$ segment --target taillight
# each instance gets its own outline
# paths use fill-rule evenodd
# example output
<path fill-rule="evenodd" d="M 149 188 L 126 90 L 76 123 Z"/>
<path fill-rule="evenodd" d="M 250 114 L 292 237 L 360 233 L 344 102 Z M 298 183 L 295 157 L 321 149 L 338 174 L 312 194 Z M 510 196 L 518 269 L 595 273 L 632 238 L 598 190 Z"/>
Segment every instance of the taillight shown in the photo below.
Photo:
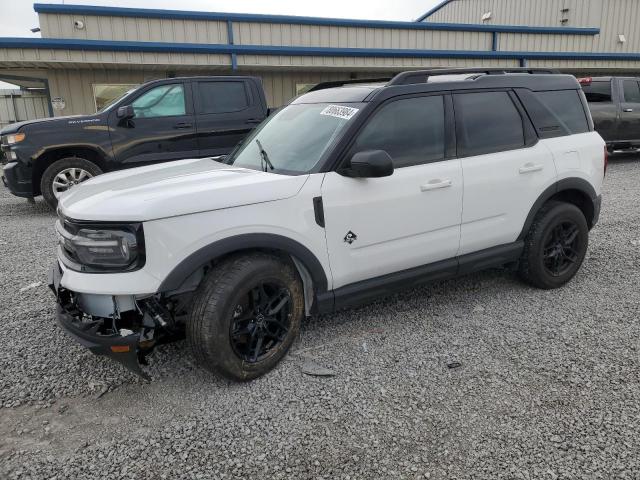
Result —
<path fill-rule="evenodd" d="M 606 175 L 606 173 L 608 165 L 608 161 L 609 153 L 607 148 L 605 145 L 604 150 L 604 175 Z"/>
<path fill-rule="evenodd" d="M 592 81 L 592 77 L 585 77 L 583 78 L 579 78 L 578 80 L 581 85 L 585 85 L 586 86 L 591 85 Z"/>

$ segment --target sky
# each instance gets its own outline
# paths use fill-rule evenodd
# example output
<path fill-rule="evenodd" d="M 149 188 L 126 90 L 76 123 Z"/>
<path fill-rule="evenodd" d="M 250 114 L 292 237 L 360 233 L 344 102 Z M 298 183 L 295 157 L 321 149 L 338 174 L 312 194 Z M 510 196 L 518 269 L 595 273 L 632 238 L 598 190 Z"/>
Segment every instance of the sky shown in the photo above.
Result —
<path fill-rule="evenodd" d="M 417 18 L 441 1 L 439 0 L 322 0 L 318 1 L 292 0 L 183 0 L 179 2 L 169 0 L 36 0 L 40 3 L 61 4 L 59 3 L 146 8 L 223 12 L 272 14 L 362 19 L 411 21 Z M 30 32 L 30 29 L 39 25 L 37 15 L 33 10 L 33 2 L 28 0 L 0 0 L 0 37 L 23 37 L 32 38 L 41 36 Z M 0 82 L 0 88 L 12 88 L 12 85 Z"/>

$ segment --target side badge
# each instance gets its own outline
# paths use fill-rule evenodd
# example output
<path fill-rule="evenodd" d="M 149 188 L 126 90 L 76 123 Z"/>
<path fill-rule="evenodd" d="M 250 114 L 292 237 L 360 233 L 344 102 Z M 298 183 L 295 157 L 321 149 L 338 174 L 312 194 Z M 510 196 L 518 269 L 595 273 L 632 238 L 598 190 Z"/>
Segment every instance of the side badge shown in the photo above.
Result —
<path fill-rule="evenodd" d="M 357 240 L 357 235 L 351 231 L 348 231 L 344 238 L 344 242 L 351 244 L 356 240 Z"/>

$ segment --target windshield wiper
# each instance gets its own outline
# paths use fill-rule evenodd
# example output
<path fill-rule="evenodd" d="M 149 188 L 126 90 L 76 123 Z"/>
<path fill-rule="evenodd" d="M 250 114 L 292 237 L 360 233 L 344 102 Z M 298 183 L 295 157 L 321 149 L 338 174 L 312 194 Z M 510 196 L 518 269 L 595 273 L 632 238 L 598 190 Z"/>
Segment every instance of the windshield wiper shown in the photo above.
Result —
<path fill-rule="evenodd" d="M 267 165 L 273 171 L 274 167 L 270 160 L 266 151 L 263 147 L 259 139 L 256 139 L 255 141 L 259 149 L 259 151 L 261 155 L 261 165 L 263 169 L 264 172 L 267 172 Z"/>

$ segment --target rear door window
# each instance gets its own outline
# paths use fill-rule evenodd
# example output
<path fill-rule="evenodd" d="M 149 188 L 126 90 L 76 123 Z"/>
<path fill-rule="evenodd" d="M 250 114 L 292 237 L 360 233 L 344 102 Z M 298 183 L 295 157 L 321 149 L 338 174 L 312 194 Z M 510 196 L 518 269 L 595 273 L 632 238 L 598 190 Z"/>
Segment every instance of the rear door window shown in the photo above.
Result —
<path fill-rule="evenodd" d="M 215 114 L 236 112 L 246 109 L 249 105 L 249 101 L 244 81 L 212 81 L 210 82 L 198 82 L 199 98 L 197 108 L 198 114 Z"/>
<path fill-rule="evenodd" d="M 626 102 L 631 103 L 640 103 L 640 89 L 638 83 L 638 81 L 634 80 L 624 80 L 623 82 L 624 98 Z"/>
<path fill-rule="evenodd" d="M 536 92 L 536 96 L 548 110 L 553 117 L 554 122 L 561 126 L 570 134 L 583 133 L 589 131 L 589 127 L 587 119 L 579 94 L 577 90 L 562 90 L 560 91 L 544 91 Z"/>
<path fill-rule="evenodd" d="M 588 102 L 595 103 L 608 102 L 612 101 L 611 85 L 611 81 L 593 81 L 589 84 L 581 85 L 584 92 Z"/>
<path fill-rule="evenodd" d="M 525 140 L 523 120 L 518 110 L 507 92 L 482 92 L 476 93 L 454 94 L 454 106 L 456 121 L 456 131 L 459 156 L 470 156 L 522 148 L 525 144 Z"/>

